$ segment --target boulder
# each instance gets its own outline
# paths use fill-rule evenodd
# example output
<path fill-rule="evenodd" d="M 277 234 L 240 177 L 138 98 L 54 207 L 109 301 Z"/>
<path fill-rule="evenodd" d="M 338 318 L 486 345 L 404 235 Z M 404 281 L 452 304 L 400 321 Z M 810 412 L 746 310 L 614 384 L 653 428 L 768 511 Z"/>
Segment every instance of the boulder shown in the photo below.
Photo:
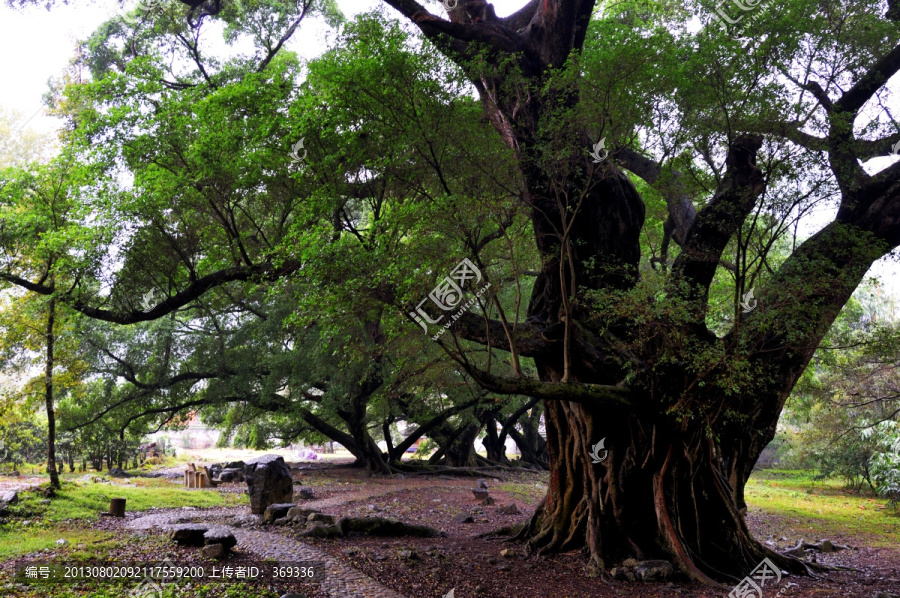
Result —
<path fill-rule="evenodd" d="M 295 503 L 280 503 L 268 505 L 265 510 L 263 516 L 263 523 L 272 523 L 276 520 L 285 517 L 288 513 L 290 509 L 297 506 Z"/>
<path fill-rule="evenodd" d="M 18 494 L 16 490 L 4 492 L 0 497 L 0 502 L 5 503 L 9 505 L 15 505 L 18 501 Z"/>
<path fill-rule="evenodd" d="M 198 524 L 180 524 L 174 526 L 170 533 L 170 538 L 179 544 L 184 545 L 189 545 L 202 546 L 204 543 L 204 536 L 209 530 L 209 526 Z"/>
<path fill-rule="evenodd" d="M 239 470 L 242 472 L 245 470 L 246 464 L 242 461 L 235 461 L 224 464 L 223 469 L 232 469 Z"/>
<path fill-rule="evenodd" d="M 236 538 L 228 528 L 222 527 L 217 527 L 207 530 L 203 537 L 204 543 L 208 545 L 218 544 L 223 546 L 225 550 L 231 549 L 233 547 L 237 544 Z"/>
<path fill-rule="evenodd" d="M 209 558 L 220 558 L 224 556 L 226 552 L 225 547 L 221 544 L 212 544 L 205 546 L 201 549 L 201 553 L 205 556 Z"/>
<path fill-rule="evenodd" d="M 472 490 L 475 499 L 483 501 L 489 497 L 489 493 L 487 489 L 478 487 L 477 487 Z"/>
<path fill-rule="evenodd" d="M 290 471 L 281 456 L 270 454 L 251 460 L 246 464 L 245 475 L 251 506 L 251 513 L 258 514 L 264 513 L 269 505 L 290 503 L 293 493 L 293 486 Z"/>
<path fill-rule="evenodd" d="M 132 477 L 128 473 L 118 467 L 114 467 L 109 469 L 108 474 L 109 477 L 120 478 L 125 478 Z"/>
<path fill-rule="evenodd" d="M 514 503 L 510 503 L 510 504 L 499 507 L 499 513 L 509 515 L 515 515 L 520 513 L 517 507 Z"/>
<path fill-rule="evenodd" d="M 662 560 L 649 560 L 638 562 L 634 569 L 636 579 L 644 581 L 661 581 L 666 579 L 673 574 L 673 567 L 668 561 Z"/>

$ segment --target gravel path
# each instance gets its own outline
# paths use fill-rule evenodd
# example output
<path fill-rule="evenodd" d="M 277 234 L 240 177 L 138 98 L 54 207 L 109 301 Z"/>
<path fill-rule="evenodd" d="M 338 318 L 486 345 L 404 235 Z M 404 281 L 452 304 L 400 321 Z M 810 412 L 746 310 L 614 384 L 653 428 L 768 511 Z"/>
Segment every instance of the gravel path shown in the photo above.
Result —
<path fill-rule="evenodd" d="M 328 572 L 319 580 L 319 587 L 329 595 L 338 598 L 406 598 L 405 596 L 387 587 L 329 555 L 299 541 L 274 533 L 236 528 L 225 526 L 232 531 L 240 547 L 256 554 L 262 558 L 269 558 L 287 562 L 321 562 Z M 173 525 L 188 519 L 196 519 L 198 515 L 189 511 L 160 513 L 136 518 L 125 526 L 133 530 L 147 530 L 152 528 L 169 529 Z M 235 509 L 212 509 L 203 511 L 202 516 L 211 517 L 235 514 Z"/>

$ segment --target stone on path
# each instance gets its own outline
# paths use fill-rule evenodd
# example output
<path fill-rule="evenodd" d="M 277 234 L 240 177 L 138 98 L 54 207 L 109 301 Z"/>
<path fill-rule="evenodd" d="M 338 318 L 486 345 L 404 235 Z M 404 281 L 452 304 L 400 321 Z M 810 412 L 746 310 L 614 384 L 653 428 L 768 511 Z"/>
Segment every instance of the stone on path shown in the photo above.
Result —
<path fill-rule="evenodd" d="M 293 484 L 289 469 L 281 456 L 270 454 L 253 459 L 246 464 L 245 477 L 251 504 L 251 513 L 262 514 L 269 505 L 289 503 L 293 494 Z"/>
<path fill-rule="evenodd" d="M 319 522 L 327 524 L 333 524 L 337 521 L 335 516 L 316 512 L 309 515 L 307 519 L 310 522 Z"/>
<path fill-rule="evenodd" d="M 297 506 L 295 503 L 280 503 L 276 504 L 271 504 L 265 508 L 263 516 L 263 523 L 272 523 L 276 520 L 285 517 L 291 509 Z"/>
<path fill-rule="evenodd" d="M 635 567 L 635 575 L 639 580 L 646 581 L 661 581 L 666 579 L 673 574 L 673 567 L 668 561 L 662 560 L 639 561 Z"/>
<path fill-rule="evenodd" d="M 477 480 L 476 487 L 477 488 L 487 489 L 488 488 L 486 480 L 482 478 Z"/>
<path fill-rule="evenodd" d="M 288 510 L 285 516 L 289 519 L 295 521 L 299 521 L 306 522 L 310 514 L 319 512 L 313 509 L 302 507 L 295 506 Z"/>
<path fill-rule="evenodd" d="M 193 545 L 200 546 L 204 544 L 204 537 L 209 528 L 208 526 L 199 524 L 180 524 L 173 526 L 170 534 L 170 538 L 179 544 L 186 545 Z"/>
<path fill-rule="evenodd" d="M 483 501 L 489 497 L 489 493 L 487 489 L 479 487 L 477 487 L 472 490 L 475 499 Z"/>
<path fill-rule="evenodd" d="M 515 515 L 520 513 L 514 502 L 500 507 L 499 510 L 500 513 L 510 515 Z"/>
<path fill-rule="evenodd" d="M 461 524 L 470 523 L 474 523 L 474 520 L 472 516 L 465 513 L 460 513 L 453 518 L 453 523 Z"/>
<path fill-rule="evenodd" d="M 220 558 L 224 556 L 226 552 L 224 545 L 220 544 L 212 544 L 205 546 L 201 549 L 201 553 L 205 556 L 209 558 Z"/>
<path fill-rule="evenodd" d="M 262 522 L 262 518 L 260 515 L 248 514 L 234 516 L 231 520 L 232 525 L 236 527 L 251 526 L 259 526 Z"/>
<path fill-rule="evenodd" d="M 314 495 L 312 490 L 308 488 L 300 488 L 299 491 L 299 499 L 313 499 Z"/>
<path fill-rule="evenodd" d="M 486 506 L 492 505 L 495 504 L 495 500 L 492 497 L 488 496 L 481 503 L 481 505 Z"/>
<path fill-rule="evenodd" d="M 217 527 L 207 530 L 203 537 L 204 543 L 207 545 L 220 544 L 226 550 L 230 549 L 236 545 L 237 541 L 233 534 L 228 528 L 222 527 Z"/>

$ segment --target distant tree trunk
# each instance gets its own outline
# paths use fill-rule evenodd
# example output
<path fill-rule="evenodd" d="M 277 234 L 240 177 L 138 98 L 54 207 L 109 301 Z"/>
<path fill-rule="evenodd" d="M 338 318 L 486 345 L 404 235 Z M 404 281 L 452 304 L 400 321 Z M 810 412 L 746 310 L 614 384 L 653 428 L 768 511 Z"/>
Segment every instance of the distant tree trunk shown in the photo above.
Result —
<path fill-rule="evenodd" d="M 500 439 L 497 428 L 497 423 L 492 414 L 487 417 L 485 424 L 485 437 L 483 441 L 486 451 L 487 460 L 498 462 L 507 462 L 505 447 L 505 443 Z"/>
<path fill-rule="evenodd" d="M 48 314 L 46 332 L 45 389 L 45 402 L 48 420 L 48 447 L 47 470 L 49 474 L 51 487 L 55 489 L 60 489 L 59 473 L 57 467 L 55 450 L 56 436 L 56 425 L 54 409 L 54 393 L 53 378 L 55 333 L 54 328 L 55 322 L 56 300 L 52 297 L 48 303 Z"/>

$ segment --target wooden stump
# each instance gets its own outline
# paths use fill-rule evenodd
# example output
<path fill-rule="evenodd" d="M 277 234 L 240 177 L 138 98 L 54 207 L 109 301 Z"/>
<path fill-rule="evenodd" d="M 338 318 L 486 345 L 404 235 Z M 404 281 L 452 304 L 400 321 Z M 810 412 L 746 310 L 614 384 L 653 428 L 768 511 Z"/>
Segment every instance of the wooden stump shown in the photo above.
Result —
<path fill-rule="evenodd" d="M 110 506 L 109 511 L 112 516 L 119 517 L 124 517 L 126 503 L 126 499 L 122 498 L 112 498 L 110 502 Z"/>

